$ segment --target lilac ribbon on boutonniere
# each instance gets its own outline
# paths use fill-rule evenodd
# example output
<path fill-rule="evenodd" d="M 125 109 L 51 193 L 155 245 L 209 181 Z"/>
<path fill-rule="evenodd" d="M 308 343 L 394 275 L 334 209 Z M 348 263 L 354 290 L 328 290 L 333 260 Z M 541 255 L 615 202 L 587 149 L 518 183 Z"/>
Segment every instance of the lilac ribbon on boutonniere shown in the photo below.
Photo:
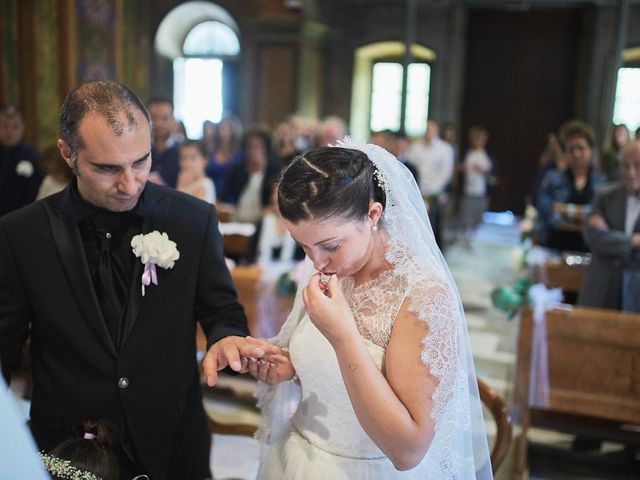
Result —
<path fill-rule="evenodd" d="M 157 286 L 158 284 L 156 265 L 166 269 L 172 269 L 176 260 L 180 259 L 180 254 L 176 247 L 176 243 L 170 240 L 166 233 L 161 233 L 157 230 L 146 234 L 140 234 L 133 237 L 131 241 L 131 246 L 134 254 L 141 259 L 141 261 L 145 266 L 141 279 L 142 297 L 146 293 L 145 288 L 152 283 Z"/>
<path fill-rule="evenodd" d="M 146 263 L 142 276 L 142 296 L 146 295 L 145 294 L 145 287 L 150 285 L 152 283 L 157 286 L 158 285 L 156 267 L 155 269 L 155 264 L 151 263 Z"/>

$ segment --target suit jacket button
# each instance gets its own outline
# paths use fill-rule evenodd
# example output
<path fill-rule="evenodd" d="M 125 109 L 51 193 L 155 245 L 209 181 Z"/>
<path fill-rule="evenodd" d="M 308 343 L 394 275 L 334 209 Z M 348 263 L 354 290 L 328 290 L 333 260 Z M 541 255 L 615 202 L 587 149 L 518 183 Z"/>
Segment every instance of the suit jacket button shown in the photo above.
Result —
<path fill-rule="evenodd" d="M 119 388 L 124 389 L 126 389 L 129 385 L 129 379 L 126 377 L 122 377 L 118 380 L 118 384 Z"/>

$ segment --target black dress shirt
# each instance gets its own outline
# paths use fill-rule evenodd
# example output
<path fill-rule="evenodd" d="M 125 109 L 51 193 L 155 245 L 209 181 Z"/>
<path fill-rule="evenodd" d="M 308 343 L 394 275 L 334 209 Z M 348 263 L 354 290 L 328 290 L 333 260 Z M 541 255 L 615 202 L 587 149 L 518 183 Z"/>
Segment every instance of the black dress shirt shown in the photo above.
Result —
<path fill-rule="evenodd" d="M 71 215 L 78 225 L 82 239 L 86 258 L 103 315 L 116 347 L 120 347 L 123 319 L 127 307 L 136 257 L 132 252 L 131 239 L 142 231 L 142 219 L 138 214 L 139 206 L 143 200 L 144 193 L 135 208 L 127 212 L 111 212 L 92 205 L 81 198 L 74 178 L 70 186 L 71 200 Z M 104 288 L 101 284 L 101 279 L 108 278 L 115 295 L 113 308 L 109 308 L 109 304 Z M 103 254 L 108 255 L 106 266 Z M 109 268 L 110 272 L 100 271 L 105 268 Z"/>

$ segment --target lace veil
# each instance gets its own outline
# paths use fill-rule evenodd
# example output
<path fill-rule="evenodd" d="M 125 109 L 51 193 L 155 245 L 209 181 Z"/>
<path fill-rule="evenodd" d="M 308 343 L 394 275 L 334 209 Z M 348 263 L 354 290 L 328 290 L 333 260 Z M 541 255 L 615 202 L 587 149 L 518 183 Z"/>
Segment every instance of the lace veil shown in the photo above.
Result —
<path fill-rule="evenodd" d="M 423 341 L 422 361 L 439 381 L 433 396 L 433 409 L 431 414 L 436 426 L 436 433 L 423 462 L 425 472 L 434 471 L 446 472 L 446 478 L 455 479 L 477 478 L 483 480 L 492 478 L 487 439 L 465 318 L 459 293 L 445 261 L 435 241 L 421 194 L 410 171 L 390 153 L 377 145 L 358 143 L 346 137 L 335 146 L 363 151 L 382 174 L 386 196 L 386 206 L 380 221 L 390 238 L 386 258 L 396 273 L 418 281 L 425 292 L 439 291 L 438 295 L 417 295 L 408 306 L 421 319 L 428 323 L 429 331 Z M 293 382 L 284 382 L 272 387 L 259 382 L 257 396 L 263 412 L 263 422 L 256 435 L 267 447 L 286 431 L 287 423 L 294 412 L 299 393 L 299 386 Z M 287 347 L 293 330 L 306 313 L 299 289 L 290 315 L 273 343 Z M 314 270 L 307 260 L 306 276 L 300 283 L 303 287 Z"/>

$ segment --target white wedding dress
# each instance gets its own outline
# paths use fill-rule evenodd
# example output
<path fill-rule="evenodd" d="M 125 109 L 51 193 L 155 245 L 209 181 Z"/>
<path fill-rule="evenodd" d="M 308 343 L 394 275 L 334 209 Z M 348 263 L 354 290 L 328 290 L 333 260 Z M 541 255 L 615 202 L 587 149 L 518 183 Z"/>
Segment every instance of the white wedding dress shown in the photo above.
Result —
<path fill-rule="evenodd" d="M 260 478 L 267 480 L 285 479 L 292 480 L 403 479 L 450 478 L 442 468 L 447 466 L 437 461 L 446 445 L 437 433 L 426 456 L 416 468 L 403 472 L 396 470 L 391 462 L 367 435 L 360 425 L 351 405 L 332 346 L 305 314 L 291 336 L 289 350 L 301 387 L 301 397 L 287 431 L 273 447 L 261 466 Z M 413 282 L 389 269 L 377 278 L 354 289 L 351 278 L 341 279 L 341 286 L 355 316 L 363 341 L 379 368 L 384 371 L 385 352 L 394 320 L 405 298 L 409 297 L 412 305 L 428 292 L 436 290 L 442 293 L 441 301 L 432 303 L 433 312 L 432 329 L 439 320 L 445 322 L 455 316 L 450 314 L 456 307 L 447 294 L 443 281 L 425 278 L 421 275 L 411 275 Z M 448 326 L 455 330 L 455 323 Z M 469 469 L 473 471 L 472 459 Z"/>
<path fill-rule="evenodd" d="M 407 471 L 398 471 L 362 428 L 355 414 L 345 387 L 333 347 L 307 317 L 299 288 L 290 316 L 273 342 L 288 349 L 299 380 L 284 382 L 271 386 L 259 382 L 257 394 L 264 418 L 256 436 L 262 444 L 259 480 L 342 480 L 379 479 L 488 480 L 492 478 L 486 434 L 464 314 L 455 283 L 435 243 L 421 198 L 412 176 L 396 158 L 377 146 L 347 142 L 340 145 L 364 151 L 386 178 L 387 205 L 382 220 L 389 239 L 385 257 L 391 268 L 372 280 L 354 288 L 352 278 L 340 278 L 340 285 L 357 323 L 362 340 L 381 371 L 385 373 L 385 353 L 396 317 L 406 299 L 409 311 L 428 324 L 428 335 L 414 340 L 422 345 L 421 361 L 438 381 L 432 396 L 431 416 L 435 424 L 435 433 L 426 455 L 416 467 Z M 305 287 L 313 269 L 308 258 L 306 273 L 298 286 Z"/>

